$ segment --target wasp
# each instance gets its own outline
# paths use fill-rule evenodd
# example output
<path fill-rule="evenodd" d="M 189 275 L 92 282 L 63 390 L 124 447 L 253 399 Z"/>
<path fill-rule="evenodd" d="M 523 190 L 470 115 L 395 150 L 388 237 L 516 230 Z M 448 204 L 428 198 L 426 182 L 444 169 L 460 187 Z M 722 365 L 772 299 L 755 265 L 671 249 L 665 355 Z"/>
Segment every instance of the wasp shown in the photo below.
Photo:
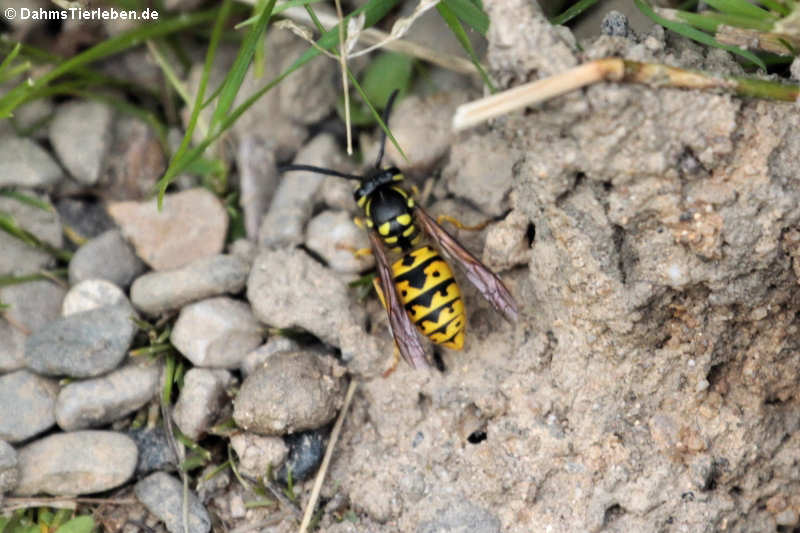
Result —
<path fill-rule="evenodd" d="M 414 369 L 429 366 L 417 330 L 436 344 L 457 350 L 463 348 L 466 317 L 460 289 L 449 265 L 434 247 L 420 243 L 424 232 L 445 255 L 462 267 L 466 277 L 492 305 L 510 321 L 516 321 L 518 314 L 516 302 L 499 277 L 484 265 L 420 206 L 403 186 L 404 176 L 397 167 L 381 168 L 387 135 L 384 130 L 377 160 L 373 168 L 362 177 L 310 165 L 286 165 L 280 171 L 303 170 L 360 182 L 353 196 L 363 215 L 363 219 L 355 219 L 358 224 L 367 228 L 372 252 L 375 256 L 379 281 L 375 283 L 376 291 L 388 314 L 390 328 L 400 354 Z M 389 114 L 398 91 L 394 91 L 387 102 L 383 118 L 384 124 L 388 124 Z M 386 249 L 397 258 L 390 265 Z"/>

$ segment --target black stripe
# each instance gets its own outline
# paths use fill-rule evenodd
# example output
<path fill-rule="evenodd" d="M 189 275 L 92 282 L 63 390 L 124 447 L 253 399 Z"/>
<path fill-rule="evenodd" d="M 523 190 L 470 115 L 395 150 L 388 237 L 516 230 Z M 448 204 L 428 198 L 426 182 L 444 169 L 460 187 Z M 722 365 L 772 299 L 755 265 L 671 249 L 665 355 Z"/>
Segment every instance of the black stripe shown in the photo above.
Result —
<path fill-rule="evenodd" d="M 424 271 L 425 268 L 433 262 L 441 259 L 437 253 L 433 255 L 409 271 L 394 277 L 395 285 L 397 285 L 403 281 L 408 281 L 409 285 L 410 286 L 416 289 L 420 289 L 424 286 L 427 276 Z M 402 258 L 404 266 L 408 266 L 412 263 L 407 264 L 405 262 L 407 258 L 412 257 L 412 262 L 414 258 L 409 254 L 408 254 Z"/>
<path fill-rule="evenodd" d="M 455 284 L 455 278 L 450 278 L 435 286 L 405 304 L 405 308 L 409 311 L 411 311 L 415 305 L 421 306 L 426 309 L 428 309 L 432 302 L 433 298 L 437 292 L 443 296 L 447 296 L 447 289 L 451 284 Z M 437 317 L 440 309 L 455 302 L 458 298 L 457 298 L 441 306 L 437 309 L 432 310 L 425 316 L 433 315 L 435 312 Z"/>
<path fill-rule="evenodd" d="M 460 317 L 460 315 L 454 317 L 447 322 L 443 325 L 435 330 L 427 334 L 428 337 L 432 337 L 434 334 L 441 333 L 445 333 L 449 325 L 454 321 Z M 426 317 L 422 317 L 419 322 L 426 319 Z M 454 303 L 459 299 L 457 299 L 449 303 L 451 304 Z M 449 304 L 445 305 L 449 306 Z"/>

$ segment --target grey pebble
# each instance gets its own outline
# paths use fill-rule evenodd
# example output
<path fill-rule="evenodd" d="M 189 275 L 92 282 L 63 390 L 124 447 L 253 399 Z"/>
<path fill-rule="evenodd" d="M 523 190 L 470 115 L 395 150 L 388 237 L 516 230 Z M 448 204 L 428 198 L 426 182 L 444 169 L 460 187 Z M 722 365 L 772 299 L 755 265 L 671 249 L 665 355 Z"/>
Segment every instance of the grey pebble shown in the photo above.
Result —
<path fill-rule="evenodd" d="M 36 143 L 26 138 L 20 138 L 12 136 L 1 136 L 0 141 L 0 186 L 43 187 L 53 185 L 63 177 L 63 171 L 47 152 Z"/>
<path fill-rule="evenodd" d="M 289 447 L 288 457 L 276 474 L 277 478 L 287 484 L 290 473 L 293 480 L 305 480 L 312 476 L 317 470 L 322 460 L 325 450 L 324 437 L 320 431 L 315 430 L 287 435 L 284 440 Z"/>
<path fill-rule="evenodd" d="M 284 174 L 278 185 L 267 213 L 263 218 L 259 232 L 258 241 L 262 246 L 271 247 L 300 244 L 304 237 L 304 226 L 312 214 L 317 191 L 326 176 L 317 173 L 305 171 L 291 171 Z M 293 163 L 312 165 L 329 168 L 335 168 L 338 149 L 334 136 L 321 133 L 300 150 Z"/>
<path fill-rule="evenodd" d="M 331 359 L 306 351 L 279 352 L 270 358 L 265 365 L 246 378 L 234 403 L 234 419 L 240 428 L 264 435 L 281 435 L 320 427 L 334 418 L 342 403 L 344 383 L 342 378 L 343 370 Z"/>
<path fill-rule="evenodd" d="M 137 461 L 137 447 L 131 438 L 120 433 L 109 431 L 95 431 L 91 430 L 66 433 L 56 433 L 27 445 L 19 450 L 20 479 L 15 493 L 22 495 L 31 495 L 41 493 L 56 495 L 71 495 L 90 494 L 105 491 L 116 487 L 128 481 L 133 475 Z"/>
<path fill-rule="evenodd" d="M 56 421 L 61 428 L 66 431 L 96 427 L 118 420 L 143 406 L 152 399 L 157 390 L 159 382 L 160 370 L 157 364 L 151 362 L 139 364 L 130 364 L 101 377 L 73 382 L 64 386 L 57 396 L 55 410 Z"/>
<path fill-rule="evenodd" d="M 61 311 L 63 300 L 67 291 L 59 285 L 47 280 L 39 280 L 11 285 L 0 288 L 0 301 L 10 306 L 4 313 L 9 320 L 23 327 L 29 332 L 34 332 L 61 316 Z"/>
<path fill-rule="evenodd" d="M 601 33 L 605 35 L 623 37 L 628 37 L 631 31 L 629 23 L 626 15 L 616 10 L 612 10 L 605 14 L 602 20 L 601 27 Z"/>
<path fill-rule="evenodd" d="M 14 489 L 18 481 L 19 474 L 18 469 L 18 459 L 16 451 L 11 445 L 0 439 L 0 500 L 4 494 Z"/>
<path fill-rule="evenodd" d="M 461 499 L 438 510 L 435 518 L 420 524 L 417 529 L 417 533 L 460 533 L 464 532 L 477 533 L 501 533 L 501 521 L 490 512 L 466 499 Z"/>
<path fill-rule="evenodd" d="M 131 300 L 135 307 L 147 314 L 154 315 L 167 311 L 178 309 L 192 302 L 228 293 L 237 293 L 244 288 L 250 268 L 249 264 L 237 256 L 220 254 L 196 260 L 179 269 L 148 273 L 136 279 L 131 288 Z"/>
<path fill-rule="evenodd" d="M 289 338 L 280 336 L 276 336 L 270 338 L 265 344 L 248 353 L 242 361 L 240 368 L 242 374 L 245 378 L 264 364 L 273 354 L 284 351 L 293 351 L 299 349 L 300 345 L 295 341 Z"/>
<path fill-rule="evenodd" d="M 276 164 L 275 143 L 266 140 L 257 135 L 251 134 L 244 134 L 240 140 L 236 160 L 239 171 L 241 192 L 239 202 L 243 210 L 246 235 L 253 240 L 257 239 L 260 223 L 272 200 L 273 195 L 278 184 L 279 177 Z"/>
<path fill-rule="evenodd" d="M 178 479 L 163 472 L 156 472 L 138 482 L 134 488 L 136 496 L 149 511 L 163 521 L 168 531 L 172 533 L 183 533 L 183 485 Z M 211 530 L 211 522 L 207 511 L 193 491 L 188 492 L 188 533 L 205 533 Z"/>
<path fill-rule="evenodd" d="M 171 334 L 170 339 L 175 347 L 196 366 L 224 368 L 237 368 L 247 354 L 262 342 L 264 328 L 256 319 L 248 304 L 226 297 L 217 297 L 190 304 L 182 308 Z"/>
<path fill-rule="evenodd" d="M 234 379 L 228 371 L 220 369 L 192 368 L 185 374 L 183 386 L 173 411 L 173 418 L 176 424 L 183 434 L 194 440 L 198 440 L 218 418 L 221 410 L 227 402 L 228 398 L 226 391 Z"/>
<path fill-rule="evenodd" d="M 452 91 L 450 92 L 440 92 L 426 97 L 408 96 L 398 102 L 390 124 L 391 130 L 399 145 L 403 147 L 406 158 L 399 153 L 393 143 L 387 141 L 386 148 L 387 159 L 402 167 L 408 173 L 417 174 L 429 172 L 445 155 L 453 143 L 454 135 L 449 123 L 457 106 L 467 101 L 467 93 L 463 91 Z"/>
<path fill-rule="evenodd" d="M 91 199 L 65 197 L 55 200 L 56 209 L 62 220 L 84 238 L 95 238 L 108 231 L 115 229 L 114 223 L 101 202 Z"/>
<path fill-rule="evenodd" d="M 3 318 L 0 318 L 0 373 L 8 372 L 20 369 L 25 366 L 24 350 L 26 334 Z"/>
<path fill-rule="evenodd" d="M 50 125 L 50 140 L 56 154 L 73 177 L 79 182 L 85 185 L 93 185 L 97 183 L 102 172 L 107 152 L 112 141 L 113 111 L 111 107 L 103 103 L 92 101 L 73 101 L 59 105 Z"/>
<path fill-rule="evenodd" d="M 279 437 L 258 435 L 246 432 L 242 432 L 231 436 L 231 445 L 240 461 L 239 468 L 243 474 L 256 479 L 260 479 L 266 475 L 271 468 L 275 469 L 281 465 L 287 457 L 289 449 L 283 439 Z"/>
<path fill-rule="evenodd" d="M 138 449 L 138 460 L 136 468 L 136 472 L 137 476 L 142 476 L 158 470 L 175 470 L 178 461 L 162 426 L 158 426 L 153 428 L 139 428 L 131 430 L 127 433 L 133 440 L 136 444 Z"/>
<path fill-rule="evenodd" d="M 62 302 L 62 317 L 107 306 L 123 305 L 128 307 L 130 314 L 135 314 L 124 292 L 116 285 L 108 281 L 99 279 L 91 279 L 79 282 L 68 291 Z"/>
<path fill-rule="evenodd" d="M 300 249 L 263 250 L 255 260 L 247 285 L 247 295 L 255 314 L 262 322 L 278 328 L 300 327 L 314 334 L 326 343 L 338 346 L 342 330 L 351 325 L 363 332 L 364 310 L 349 299 L 349 290 L 344 281 L 329 269 L 324 267 Z"/>
<path fill-rule="evenodd" d="M 19 201 L 13 198 L 0 196 L 0 211 L 13 218 L 17 225 L 25 229 L 44 242 L 59 249 L 63 243 L 63 236 L 61 224 L 57 214 Z M 48 266 L 53 262 L 52 256 L 46 252 L 25 243 L 4 231 L 0 231 L 0 275 L 19 275 L 30 274 Z M 25 194 L 43 200 L 46 198 L 31 191 L 19 190 Z"/>
<path fill-rule="evenodd" d="M 124 358 L 136 332 L 136 327 L 132 321 L 130 308 L 126 305 L 104 307 L 71 315 L 54 321 L 28 337 L 25 350 L 25 358 L 28 367 L 43 375 L 63 375 L 80 378 L 98 376 L 116 368 Z"/>
<path fill-rule="evenodd" d="M 135 278 L 145 271 L 146 267 L 142 261 L 136 256 L 134 250 L 124 239 L 120 231 L 115 229 L 107 231 L 83 244 L 75 253 L 69 264 L 69 280 L 72 285 L 88 279 L 101 279 L 106 280 L 122 288 L 128 288 Z"/>
<path fill-rule="evenodd" d="M 7 318 L 0 318 L 0 372 L 6 372 L 20 369 L 25 366 L 24 348 L 27 335 L 60 316 L 62 303 L 66 290 L 53 282 L 41 280 L 7 286 L 0 289 L 0 301 L 9 306 L 3 315 Z"/>
<path fill-rule="evenodd" d="M 364 248 L 369 248 L 370 244 L 366 231 L 356 226 L 350 214 L 344 211 L 335 211 L 327 210 L 320 213 L 310 220 L 307 227 L 305 241 L 308 248 L 317 253 L 328 263 L 329 267 L 338 272 L 355 273 L 364 271 L 374 266 L 374 258 L 372 254 L 356 256 L 352 251 Z"/>
<path fill-rule="evenodd" d="M 14 444 L 25 440 L 50 428 L 55 422 L 55 403 L 58 392 L 58 383 L 54 380 L 42 377 L 25 370 L 21 370 L 0 376 L 0 438 Z"/>

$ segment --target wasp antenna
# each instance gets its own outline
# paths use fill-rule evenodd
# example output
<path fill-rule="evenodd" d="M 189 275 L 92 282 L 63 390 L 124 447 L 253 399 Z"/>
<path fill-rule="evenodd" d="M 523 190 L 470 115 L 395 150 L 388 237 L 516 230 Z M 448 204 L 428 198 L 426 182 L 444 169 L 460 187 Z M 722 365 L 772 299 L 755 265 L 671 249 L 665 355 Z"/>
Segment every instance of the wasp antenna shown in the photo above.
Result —
<path fill-rule="evenodd" d="M 383 113 L 382 120 L 386 128 L 388 129 L 388 124 L 391 111 L 394 101 L 400 89 L 395 89 L 390 95 Z M 374 168 L 380 168 L 380 166 L 384 153 L 387 136 L 385 128 L 382 132 L 379 154 Z"/>
<path fill-rule="evenodd" d="M 363 177 L 360 176 L 342 173 L 334 170 L 313 166 L 311 165 L 293 164 L 279 167 L 278 169 L 280 173 L 291 171 L 308 171 L 352 180 L 363 181 Z"/>

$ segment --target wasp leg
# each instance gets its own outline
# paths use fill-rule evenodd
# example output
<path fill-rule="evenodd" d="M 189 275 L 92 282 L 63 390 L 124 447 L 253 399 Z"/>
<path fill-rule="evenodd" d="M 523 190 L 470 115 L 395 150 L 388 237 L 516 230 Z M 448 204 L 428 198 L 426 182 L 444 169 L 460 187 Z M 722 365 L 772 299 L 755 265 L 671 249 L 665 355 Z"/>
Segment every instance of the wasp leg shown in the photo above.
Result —
<path fill-rule="evenodd" d="M 391 365 L 382 373 L 382 377 L 385 378 L 392 374 L 396 369 L 399 363 L 400 357 L 400 353 L 396 343 L 393 343 L 393 360 Z M 384 296 L 377 278 L 373 278 L 373 285 L 378 296 L 384 308 L 386 308 L 386 304 Z"/>
<path fill-rule="evenodd" d="M 364 256 L 371 255 L 373 252 L 371 248 L 356 248 L 352 246 L 342 243 L 336 243 L 335 247 L 336 249 L 350 251 L 354 256 L 359 257 Z"/>
<path fill-rule="evenodd" d="M 439 215 L 437 218 L 437 222 L 441 226 L 443 221 L 447 221 L 459 229 L 470 231 L 479 231 L 483 229 L 490 224 L 493 220 L 489 219 L 481 223 L 473 226 L 469 226 L 465 225 L 455 218 L 447 215 Z"/>
<path fill-rule="evenodd" d="M 399 363 L 400 359 L 400 353 L 398 348 L 395 343 L 393 353 L 393 361 L 391 365 L 382 373 L 382 377 L 385 378 L 389 377 L 396 369 Z"/>

